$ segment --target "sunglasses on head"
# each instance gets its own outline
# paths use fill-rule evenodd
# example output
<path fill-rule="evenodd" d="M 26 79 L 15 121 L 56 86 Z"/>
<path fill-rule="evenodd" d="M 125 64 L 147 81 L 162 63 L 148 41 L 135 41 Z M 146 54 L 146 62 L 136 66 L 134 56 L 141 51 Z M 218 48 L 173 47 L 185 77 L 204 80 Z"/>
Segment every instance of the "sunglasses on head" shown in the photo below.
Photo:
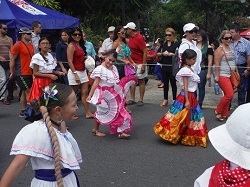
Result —
<path fill-rule="evenodd" d="M 221 39 L 227 40 L 231 40 L 233 38 L 231 37 L 225 37 Z"/>
<path fill-rule="evenodd" d="M 81 36 L 81 34 L 79 33 L 74 33 L 71 35 L 76 36 Z"/>
<path fill-rule="evenodd" d="M 165 34 L 165 36 L 171 37 L 173 35 L 171 34 Z"/>
<path fill-rule="evenodd" d="M 191 34 L 194 33 L 197 33 L 197 30 L 196 30 L 187 31 Z"/>

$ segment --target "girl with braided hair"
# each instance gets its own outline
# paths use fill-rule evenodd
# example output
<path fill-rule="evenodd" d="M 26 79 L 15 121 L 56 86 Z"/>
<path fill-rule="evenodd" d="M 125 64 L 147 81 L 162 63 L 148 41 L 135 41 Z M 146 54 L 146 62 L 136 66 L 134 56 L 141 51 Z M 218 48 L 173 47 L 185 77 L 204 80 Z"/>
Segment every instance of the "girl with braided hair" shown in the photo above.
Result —
<path fill-rule="evenodd" d="M 72 120 L 77 108 L 77 100 L 75 94 L 71 87 L 63 84 L 56 83 L 52 83 L 44 89 L 42 96 L 39 99 L 32 102 L 32 107 L 37 110 L 41 111 L 43 115 L 43 119 L 32 123 L 22 128 L 20 132 L 17 135 L 13 143 L 10 155 L 16 155 L 12 162 L 2 177 L 0 184 L 1 187 L 7 187 L 11 185 L 15 179 L 22 171 L 28 162 L 30 159 L 31 161 L 32 168 L 35 172 L 35 176 L 31 182 L 31 186 L 42 187 L 40 186 L 53 187 L 76 187 L 80 185 L 74 170 L 80 169 L 79 165 L 82 161 L 82 157 L 77 143 L 71 134 L 71 133 L 67 131 L 65 121 Z"/>

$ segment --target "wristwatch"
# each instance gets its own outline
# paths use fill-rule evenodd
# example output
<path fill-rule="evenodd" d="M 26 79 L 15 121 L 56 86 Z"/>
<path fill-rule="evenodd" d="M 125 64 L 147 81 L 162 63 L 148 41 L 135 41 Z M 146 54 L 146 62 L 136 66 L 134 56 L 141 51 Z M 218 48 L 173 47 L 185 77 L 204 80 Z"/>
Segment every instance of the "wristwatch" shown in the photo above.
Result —
<path fill-rule="evenodd" d="M 76 70 L 75 72 L 74 70 L 73 74 L 77 74 Z"/>

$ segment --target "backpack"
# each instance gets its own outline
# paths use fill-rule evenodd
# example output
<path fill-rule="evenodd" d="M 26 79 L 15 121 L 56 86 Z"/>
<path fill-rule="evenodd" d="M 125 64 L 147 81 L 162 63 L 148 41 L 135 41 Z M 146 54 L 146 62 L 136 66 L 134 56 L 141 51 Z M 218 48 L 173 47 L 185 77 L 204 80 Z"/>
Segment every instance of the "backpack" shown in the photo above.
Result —
<path fill-rule="evenodd" d="M 179 56 L 178 47 L 177 47 L 175 51 L 175 53 L 172 57 L 172 75 L 175 77 L 179 70 L 180 70 L 181 64 Z M 185 43 L 187 43 L 189 47 L 190 50 L 190 45 L 186 42 L 179 44 L 181 45 Z"/>

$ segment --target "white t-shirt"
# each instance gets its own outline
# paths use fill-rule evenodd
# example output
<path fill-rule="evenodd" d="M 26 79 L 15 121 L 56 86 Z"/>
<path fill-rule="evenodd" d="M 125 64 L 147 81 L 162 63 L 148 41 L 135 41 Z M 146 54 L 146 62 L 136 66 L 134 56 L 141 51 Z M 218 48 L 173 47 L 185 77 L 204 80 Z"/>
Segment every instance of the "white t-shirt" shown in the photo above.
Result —
<path fill-rule="evenodd" d="M 111 38 L 106 38 L 103 42 L 102 46 L 99 50 L 100 53 L 105 52 L 110 49 L 112 48 L 113 40 L 109 39 Z"/>
<path fill-rule="evenodd" d="M 201 70 L 200 64 L 202 59 L 202 53 L 200 49 L 196 46 L 196 42 L 194 41 L 191 42 L 184 38 L 183 37 L 182 42 L 179 47 L 178 52 L 180 55 L 187 49 L 193 49 L 197 54 L 197 58 L 195 64 L 191 66 L 191 67 L 197 75 L 198 74 L 199 74 Z"/>

